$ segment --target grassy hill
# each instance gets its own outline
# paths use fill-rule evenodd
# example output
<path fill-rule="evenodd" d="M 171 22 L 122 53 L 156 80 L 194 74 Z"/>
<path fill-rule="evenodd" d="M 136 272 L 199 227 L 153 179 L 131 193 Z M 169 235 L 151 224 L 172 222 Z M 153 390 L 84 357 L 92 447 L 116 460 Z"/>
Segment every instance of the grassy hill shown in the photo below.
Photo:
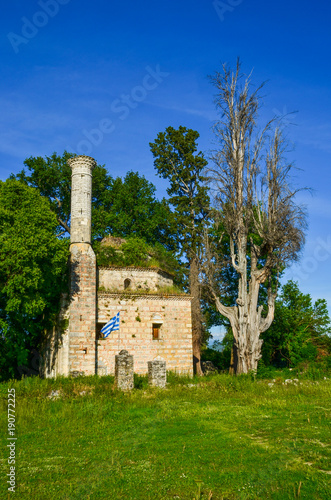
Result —
<path fill-rule="evenodd" d="M 164 390 L 148 388 L 146 377 L 136 377 L 136 389 L 127 394 L 113 390 L 113 377 L 85 377 L 74 379 L 41 380 L 37 378 L 29 378 L 0 385 L 2 405 L 1 410 L 1 469 L 0 498 L 60 500 L 69 499 L 142 499 L 146 500 L 167 499 L 224 499 L 329 499 L 331 490 L 330 437 L 330 380 L 301 380 L 287 383 L 280 377 L 273 382 L 269 380 L 254 380 L 247 376 L 234 378 L 226 375 L 217 375 L 196 379 L 179 378 L 170 373 L 168 387 Z M 7 423 L 7 392 L 9 387 L 16 390 L 16 447 L 17 483 L 16 494 L 8 493 L 5 477 L 8 472 Z"/>

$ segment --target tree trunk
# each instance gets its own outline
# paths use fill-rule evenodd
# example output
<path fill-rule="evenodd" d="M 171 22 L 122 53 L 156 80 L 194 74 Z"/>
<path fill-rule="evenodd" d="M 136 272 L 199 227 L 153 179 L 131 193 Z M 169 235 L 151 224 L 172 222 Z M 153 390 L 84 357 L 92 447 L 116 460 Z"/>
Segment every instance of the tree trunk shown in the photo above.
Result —
<path fill-rule="evenodd" d="M 260 335 L 263 330 L 263 325 L 264 319 L 261 318 L 262 306 L 258 307 L 259 288 L 264 273 L 260 270 L 256 270 L 257 260 L 253 254 L 251 257 L 251 276 L 248 283 L 247 268 L 247 258 L 246 254 L 247 244 L 247 236 L 243 229 L 238 238 L 238 262 L 237 269 L 239 272 L 239 281 L 237 305 L 236 309 L 237 315 L 237 321 L 233 322 L 232 326 L 234 337 L 233 351 L 234 370 L 235 374 L 246 374 L 252 371 L 256 373 L 258 361 L 261 357 L 262 340 L 260 340 Z M 232 256 L 234 262 L 235 256 L 232 249 Z"/>
<path fill-rule="evenodd" d="M 194 373 L 200 376 L 203 375 L 201 364 L 201 352 L 202 330 L 201 305 L 200 300 L 200 294 L 199 271 L 198 261 L 196 257 L 193 257 L 190 263 L 189 284 L 190 294 L 193 298 L 191 303 L 192 319 L 192 332 L 193 354 L 193 361 Z"/>
<path fill-rule="evenodd" d="M 234 375 L 235 374 L 234 367 L 234 346 L 232 346 L 231 351 L 230 365 L 229 369 L 229 373 L 230 375 Z"/>
<path fill-rule="evenodd" d="M 242 374 L 246 374 L 250 372 L 257 372 L 257 367 L 258 361 L 261 357 L 261 349 L 263 341 L 259 339 L 259 332 L 247 331 L 245 336 L 242 337 L 238 343 L 234 342 L 233 351 L 233 357 L 234 373 L 237 375 Z"/>
<path fill-rule="evenodd" d="M 266 318 L 261 317 L 263 306 L 258 306 L 258 298 L 260 283 L 258 279 L 253 275 L 250 280 L 249 287 L 249 291 L 246 295 L 244 304 L 239 303 L 237 308 L 239 320 L 237 323 L 237 328 L 232 325 L 234 336 L 234 351 L 233 355 L 234 363 L 234 370 L 235 374 L 239 374 L 253 372 L 257 371 L 258 362 L 262 355 L 261 350 L 263 341 L 260 337 L 261 333 L 267 330 L 270 326 L 274 317 L 274 310 L 275 294 L 272 294 L 271 289 L 268 290 L 268 313 Z"/>
<path fill-rule="evenodd" d="M 231 364 L 229 372 L 237 375 L 248 373 L 251 371 L 256 372 L 258 362 L 261 357 L 261 350 L 263 341 L 260 338 L 261 333 L 267 330 L 270 326 L 274 317 L 274 306 L 276 294 L 272 292 L 270 287 L 268 290 L 268 312 L 266 318 L 261 317 L 263 306 L 258 306 L 258 298 L 260 283 L 263 278 L 263 270 L 259 270 L 252 275 L 249 284 L 249 293 L 245 292 L 247 286 L 242 286 L 242 275 L 239 281 L 239 292 L 236 306 L 227 307 L 222 304 L 216 294 L 213 294 L 218 311 L 229 319 L 234 337 L 233 347 L 231 355 Z"/>

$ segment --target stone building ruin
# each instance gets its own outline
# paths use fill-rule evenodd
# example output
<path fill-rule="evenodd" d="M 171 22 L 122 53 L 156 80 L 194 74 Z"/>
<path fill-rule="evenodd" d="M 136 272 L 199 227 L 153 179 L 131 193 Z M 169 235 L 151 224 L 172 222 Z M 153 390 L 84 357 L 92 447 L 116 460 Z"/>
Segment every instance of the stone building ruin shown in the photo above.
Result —
<path fill-rule="evenodd" d="M 115 356 L 124 350 L 134 357 L 134 372 L 140 374 L 148 374 L 148 363 L 156 358 L 166 361 L 166 369 L 189 375 L 193 374 L 192 330 L 191 319 L 191 297 L 185 294 L 163 293 L 162 289 L 173 286 L 173 277 L 167 272 L 161 269 L 144 267 L 97 267 L 95 254 L 91 245 L 91 221 L 92 175 L 96 160 L 87 156 L 78 156 L 67 161 L 72 170 L 71 211 L 70 280 L 70 291 L 68 301 L 63 300 L 63 305 L 57 324 L 45 338 L 42 360 L 41 375 L 45 377 L 67 376 L 71 374 L 100 375 L 115 374 Z M 101 328 L 120 311 L 120 329 L 111 333 L 107 338 L 102 338 Z"/>

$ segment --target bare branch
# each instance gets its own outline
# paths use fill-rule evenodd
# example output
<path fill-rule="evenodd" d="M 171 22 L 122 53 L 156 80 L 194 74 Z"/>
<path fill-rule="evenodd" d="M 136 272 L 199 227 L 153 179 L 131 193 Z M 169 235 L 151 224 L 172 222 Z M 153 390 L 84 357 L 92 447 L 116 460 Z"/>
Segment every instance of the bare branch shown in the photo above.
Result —
<path fill-rule="evenodd" d="M 288 146 L 279 127 L 272 131 L 275 117 L 268 121 L 261 131 L 257 130 L 258 112 L 261 102 L 260 91 L 264 84 L 252 89 L 251 76 L 246 77 L 241 73 L 239 60 L 233 72 L 223 65 L 223 72 L 216 72 L 212 80 L 217 90 L 215 101 L 221 119 L 215 124 L 214 129 L 219 146 L 211 155 L 213 164 L 208 166 L 208 181 L 214 194 L 214 204 L 220 213 L 222 225 L 230 243 L 230 256 L 232 267 L 239 275 L 237 305 L 232 308 L 224 306 L 215 290 L 212 272 L 216 272 L 221 259 L 210 254 L 206 260 L 209 270 L 204 273 L 212 289 L 217 309 L 230 320 L 236 344 L 239 372 L 257 368 L 257 361 L 261 355 L 262 342 L 259 337 L 273 322 L 276 292 L 268 288 L 268 310 L 266 318 L 262 318 L 262 307 L 259 303 L 259 287 L 268 281 L 276 270 L 284 267 L 297 258 L 304 243 L 304 234 L 306 227 L 306 214 L 304 208 L 297 205 L 295 199 L 298 190 L 290 187 L 289 178 L 293 165 L 284 159 Z"/>
<path fill-rule="evenodd" d="M 65 229 L 65 232 L 68 232 L 70 235 L 70 227 L 69 227 L 67 222 L 63 221 L 62 220 L 62 219 L 58 217 L 58 221 L 61 226 Z"/>

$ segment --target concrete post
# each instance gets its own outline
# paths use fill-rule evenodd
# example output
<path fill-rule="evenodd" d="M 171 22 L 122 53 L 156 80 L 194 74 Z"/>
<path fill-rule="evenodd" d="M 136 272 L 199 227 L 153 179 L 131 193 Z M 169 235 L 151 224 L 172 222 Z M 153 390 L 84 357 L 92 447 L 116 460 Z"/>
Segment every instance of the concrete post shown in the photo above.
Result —
<path fill-rule="evenodd" d="M 134 385 L 134 367 L 133 356 L 129 354 L 127 350 L 122 350 L 119 354 L 115 356 L 115 384 L 117 388 L 124 391 L 133 389 Z"/>
<path fill-rule="evenodd" d="M 158 355 L 153 361 L 148 361 L 148 379 L 149 385 L 162 388 L 166 387 L 166 361 Z"/>

